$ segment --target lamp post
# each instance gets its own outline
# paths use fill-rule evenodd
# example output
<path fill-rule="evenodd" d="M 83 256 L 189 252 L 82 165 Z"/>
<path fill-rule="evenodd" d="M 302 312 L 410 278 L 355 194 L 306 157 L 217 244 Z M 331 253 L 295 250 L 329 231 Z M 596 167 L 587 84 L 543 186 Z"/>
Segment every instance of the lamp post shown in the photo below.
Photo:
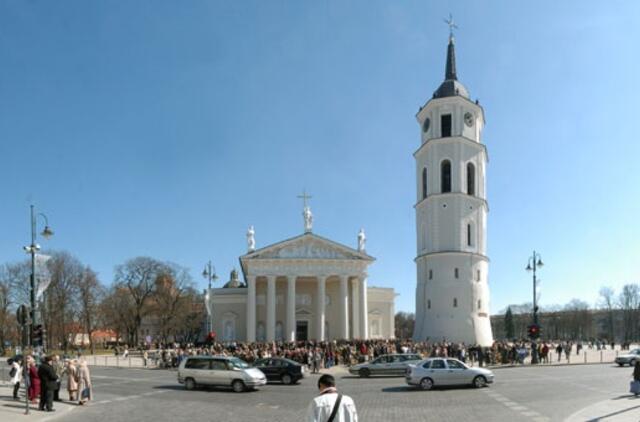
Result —
<path fill-rule="evenodd" d="M 535 341 L 540 332 L 540 328 L 538 318 L 537 291 L 537 285 L 536 272 L 538 267 L 542 267 L 543 265 L 540 254 L 536 253 L 534 249 L 532 256 L 529 257 L 528 264 L 526 268 L 527 271 L 532 271 L 533 277 L 533 330 L 529 330 L 534 334 L 532 337 L 534 347 L 532 350 L 532 364 L 538 364 L 538 355 Z"/>
<path fill-rule="evenodd" d="M 36 243 L 36 229 L 37 217 L 42 217 L 45 223 L 45 227 L 41 233 L 41 236 L 47 239 L 54 234 L 49 226 L 47 216 L 42 213 L 35 214 L 34 204 L 30 206 L 31 228 L 31 244 L 22 248 L 31 255 L 30 295 L 30 308 L 31 328 L 29 336 L 29 345 L 33 351 L 35 345 L 35 338 L 34 331 L 38 326 L 38 317 L 36 309 L 36 296 L 35 273 L 35 266 L 36 254 L 40 249 L 40 245 Z M 42 324 L 42 329 L 38 331 L 43 340 L 45 335 L 44 324 Z"/>
<path fill-rule="evenodd" d="M 202 273 L 203 277 L 208 280 L 208 287 L 207 296 L 209 303 L 207 310 L 209 313 L 207 327 L 208 328 L 207 337 L 213 330 L 213 314 L 211 292 L 212 285 L 218 277 L 216 273 L 215 266 L 213 266 L 211 260 L 209 260 L 204 269 Z"/>

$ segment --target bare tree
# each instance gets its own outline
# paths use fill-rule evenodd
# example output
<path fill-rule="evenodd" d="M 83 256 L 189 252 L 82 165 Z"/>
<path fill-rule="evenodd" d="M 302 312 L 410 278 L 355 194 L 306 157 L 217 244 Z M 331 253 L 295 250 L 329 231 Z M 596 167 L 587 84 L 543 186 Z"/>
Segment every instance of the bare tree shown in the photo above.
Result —
<path fill-rule="evenodd" d="M 77 323 L 78 319 L 78 294 L 77 287 L 82 281 L 84 274 L 84 268 L 78 259 L 67 252 L 53 252 L 47 264 L 51 277 L 51 282 L 44 295 L 44 305 L 42 309 L 42 319 L 47 332 L 47 340 L 50 345 L 59 346 L 66 350 L 73 341 L 76 334 L 79 334 L 80 328 Z"/>
<path fill-rule="evenodd" d="M 625 341 L 630 341 L 637 337 L 637 316 L 640 305 L 640 287 L 636 284 L 625 284 L 619 296 L 619 302 L 622 313 L 623 333 L 623 337 Z"/>
<path fill-rule="evenodd" d="M 396 338 L 403 339 L 411 338 L 412 334 L 414 330 L 415 322 L 415 314 L 401 311 L 395 314 L 395 332 L 394 334 Z"/>
<path fill-rule="evenodd" d="M 115 331 L 117 343 L 121 339 L 123 335 L 126 336 L 128 342 L 133 344 L 135 328 L 135 304 L 127 289 L 123 287 L 113 286 L 106 294 L 99 306 L 100 325 Z"/>
<path fill-rule="evenodd" d="M 614 317 L 615 299 L 615 295 L 614 290 L 610 287 L 605 287 L 601 288 L 599 292 L 600 298 L 600 307 L 606 311 L 606 323 L 608 340 L 613 341 L 615 337 L 615 321 Z"/>
<path fill-rule="evenodd" d="M 155 292 L 157 277 L 166 271 L 166 265 L 158 261 L 148 257 L 137 257 L 127 261 L 122 265 L 117 266 L 115 273 L 115 283 L 118 288 L 122 288 L 127 290 L 130 296 L 132 303 L 131 315 L 132 321 L 126 325 L 134 331 L 130 332 L 132 345 L 139 345 L 139 332 L 143 317 L 149 314 L 151 307 L 150 301 Z"/>
<path fill-rule="evenodd" d="M 176 334 L 182 322 L 180 317 L 189 312 L 189 308 L 190 304 L 185 294 L 193 284 L 192 280 L 187 269 L 174 264 L 165 264 L 163 272 L 159 274 L 156 280 L 156 289 L 153 298 L 153 305 L 154 309 L 153 314 L 157 322 L 158 329 L 163 342 L 166 343 L 169 337 Z"/>
<path fill-rule="evenodd" d="M 93 334 L 98 326 L 98 321 L 99 306 L 104 294 L 104 288 L 98 279 L 96 274 L 90 267 L 86 267 L 82 278 L 77 286 L 79 310 L 79 319 L 83 328 L 83 332 L 87 334 L 92 355 L 95 353 L 95 347 L 93 339 Z"/>

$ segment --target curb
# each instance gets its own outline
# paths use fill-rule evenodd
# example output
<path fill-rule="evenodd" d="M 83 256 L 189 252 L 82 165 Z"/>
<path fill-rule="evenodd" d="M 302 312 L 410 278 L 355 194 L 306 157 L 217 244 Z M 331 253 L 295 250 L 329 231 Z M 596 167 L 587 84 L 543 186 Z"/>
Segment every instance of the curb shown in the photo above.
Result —
<path fill-rule="evenodd" d="M 504 365 L 486 366 L 482 368 L 484 368 L 493 370 L 496 369 L 524 368 L 536 368 L 555 367 L 578 366 L 601 365 L 615 365 L 615 362 L 589 362 L 585 363 L 581 362 L 582 363 L 570 363 L 548 364 L 540 364 L 534 365 L 530 364 L 518 365 L 512 364 L 508 365 Z M 477 368 L 475 365 L 473 368 Z"/>

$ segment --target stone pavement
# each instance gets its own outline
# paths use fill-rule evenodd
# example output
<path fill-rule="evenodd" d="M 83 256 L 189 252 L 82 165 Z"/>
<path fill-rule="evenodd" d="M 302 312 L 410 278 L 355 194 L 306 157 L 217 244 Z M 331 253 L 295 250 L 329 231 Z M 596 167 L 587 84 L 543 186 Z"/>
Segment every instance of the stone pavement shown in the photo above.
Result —
<path fill-rule="evenodd" d="M 0 421 L 5 421 L 46 422 L 61 418 L 69 414 L 77 405 L 72 403 L 60 402 L 54 402 L 54 406 L 55 412 L 45 412 L 37 410 L 37 405 L 30 404 L 30 411 L 29 415 L 25 415 L 25 409 L 24 388 L 21 389 L 19 400 L 13 400 L 12 395 L 12 386 L 5 382 L 0 382 Z"/>
<path fill-rule="evenodd" d="M 640 420 L 640 397 L 628 394 L 596 403 L 577 412 L 567 418 L 564 422 L 597 422 L 601 421 L 605 422 L 636 422 Z"/>

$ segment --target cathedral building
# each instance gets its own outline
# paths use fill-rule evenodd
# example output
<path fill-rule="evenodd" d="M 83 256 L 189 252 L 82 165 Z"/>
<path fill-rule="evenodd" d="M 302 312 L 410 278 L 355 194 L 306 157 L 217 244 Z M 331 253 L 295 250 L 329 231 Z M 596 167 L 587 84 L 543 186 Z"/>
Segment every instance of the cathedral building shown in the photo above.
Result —
<path fill-rule="evenodd" d="M 488 158 L 486 146 L 480 141 L 485 121 L 482 107 L 475 101 L 470 100 L 468 91 L 458 79 L 456 70 L 454 36 L 450 34 L 447 51 L 445 79 L 430 99 L 416 115 L 421 131 L 421 145 L 414 154 L 416 162 L 416 205 L 417 258 L 416 320 L 414 340 L 463 342 L 488 346 L 493 342 L 489 311 L 488 258 L 486 254 L 486 229 L 488 206 L 486 198 L 485 171 Z"/>
<path fill-rule="evenodd" d="M 368 267 L 375 259 L 365 252 L 365 235 L 362 229 L 358 235 L 358 245 L 355 249 L 320 236 L 312 232 L 312 217 L 310 208 L 305 205 L 303 214 L 304 220 L 304 232 L 297 236 L 257 249 L 254 228 L 250 227 L 247 233 L 247 253 L 239 257 L 241 270 L 245 283 L 241 282 L 237 271 L 232 271 L 230 281 L 221 288 L 213 288 L 207 292 L 208 306 L 212 314 L 212 327 L 218 341 L 284 341 L 386 338 L 394 338 L 395 294 L 392 288 L 372 287 L 368 285 Z"/>

